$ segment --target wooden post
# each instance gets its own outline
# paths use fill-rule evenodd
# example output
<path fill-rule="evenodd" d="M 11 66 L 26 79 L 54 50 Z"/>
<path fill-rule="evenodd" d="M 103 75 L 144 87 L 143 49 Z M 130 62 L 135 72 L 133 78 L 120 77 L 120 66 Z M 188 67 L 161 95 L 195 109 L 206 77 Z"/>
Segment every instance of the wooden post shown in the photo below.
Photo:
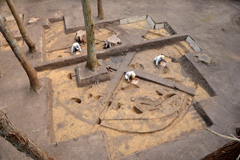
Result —
<path fill-rule="evenodd" d="M 104 15 L 102 3 L 102 0 L 97 0 L 98 12 L 98 16 L 96 17 L 100 20 L 104 19 Z"/>
<path fill-rule="evenodd" d="M 87 67 L 94 71 L 97 69 L 98 65 L 98 63 L 95 50 L 95 39 L 94 30 L 94 26 L 91 15 L 91 11 L 90 4 L 89 0 L 81 0 L 82 4 L 83 13 L 84 17 L 85 25 L 87 36 L 87 62 L 86 67 Z"/>
<path fill-rule="evenodd" d="M 7 3 L 12 13 L 12 15 L 13 15 L 18 26 L 20 32 L 24 40 L 28 46 L 29 48 L 29 52 L 31 53 L 36 52 L 36 48 L 35 45 L 27 34 L 27 33 L 23 24 L 22 20 L 19 15 L 12 1 L 13 0 L 6 0 Z"/>
<path fill-rule="evenodd" d="M 8 141 L 15 147 L 20 151 L 24 153 L 35 160 L 53 160 L 53 158 L 49 156 L 47 152 L 41 149 L 30 139 L 23 133 L 13 124 L 9 121 L 7 115 L 6 117 L 5 113 L 0 110 L 0 133 L 1 137 L 2 137 Z"/>
<path fill-rule="evenodd" d="M 16 56 L 23 67 L 27 74 L 30 82 L 30 86 L 33 91 L 38 92 L 38 91 L 41 87 L 41 85 L 38 79 L 37 74 L 35 70 L 30 64 L 28 60 L 23 52 L 18 45 L 16 40 L 13 35 L 10 31 L 6 23 L 6 21 L 2 16 L 0 13 L 0 31 L 3 35 L 10 46 L 12 50 L 15 54 L 15 56 Z"/>

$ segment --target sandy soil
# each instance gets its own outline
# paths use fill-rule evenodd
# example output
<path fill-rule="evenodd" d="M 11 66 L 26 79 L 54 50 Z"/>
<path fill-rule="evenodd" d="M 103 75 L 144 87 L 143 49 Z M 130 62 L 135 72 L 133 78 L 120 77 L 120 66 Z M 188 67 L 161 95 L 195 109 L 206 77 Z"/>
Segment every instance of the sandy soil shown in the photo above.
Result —
<path fill-rule="evenodd" d="M 166 142 L 190 133 L 194 131 L 203 129 L 205 127 L 205 123 L 193 108 L 189 108 L 191 97 L 183 93 L 174 91 L 175 90 L 152 83 L 140 80 L 136 87 L 128 84 L 123 78 L 112 99 L 112 103 L 109 108 L 100 126 L 95 130 L 101 130 L 105 131 L 112 159 L 115 159 L 135 152 L 139 150 L 143 150 L 154 146 L 158 144 Z M 158 103 L 162 100 L 164 101 L 161 105 L 156 107 L 148 105 L 148 103 Z M 177 94 L 169 98 L 169 102 L 166 95 L 170 95 L 173 93 Z M 135 132 L 135 130 L 146 132 L 143 134 Z M 183 103 L 182 98 L 186 98 L 187 102 Z M 163 95 L 159 95 L 160 91 Z M 174 114 L 175 110 L 178 114 Z M 134 101 L 131 101 L 133 97 Z M 181 108 L 178 108 L 180 104 Z M 168 117 L 165 120 L 164 117 Z"/>
<path fill-rule="evenodd" d="M 182 56 L 186 53 L 192 52 L 193 51 L 186 41 L 181 41 L 171 45 L 166 45 L 163 47 L 157 49 L 153 49 L 137 53 L 136 55 L 129 66 L 135 69 L 143 70 L 144 71 L 152 74 L 161 77 L 180 83 L 186 86 L 191 87 L 196 89 L 196 95 L 194 98 L 198 100 L 202 100 L 205 99 L 210 98 L 209 94 L 200 86 L 194 82 L 192 80 L 183 69 L 180 63 L 174 61 Z M 167 65 L 164 69 L 163 67 L 159 69 L 154 65 L 153 61 L 156 56 L 160 55 L 161 54 L 162 54 L 166 56 Z"/>
<path fill-rule="evenodd" d="M 69 79 L 69 73 L 74 72 L 74 67 L 64 67 L 64 68 L 48 71 L 40 72 L 38 73 L 39 77 L 48 77 L 52 79 L 53 89 L 53 124 L 55 139 L 57 141 L 63 141 L 87 134 L 99 130 L 105 131 L 112 158 L 119 158 L 137 151 L 149 148 L 161 143 L 169 141 L 197 130 L 203 129 L 205 125 L 204 121 L 200 118 L 196 111 L 190 108 L 191 101 L 192 97 L 184 93 L 142 80 L 141 79 L 137 85 L 129 84 L 123 79 L 121 81 L 118 87 L 111 98 L 111 103 L 100 125 L 89 124 L 86 120 L 92 116 L 96 116 L 91 106 L 96 106 L 99 98 L 104 95 L 104 92 L 109 82 L 105 82 L 81 88 L 77 88 L 75 79 Z M 135 130 L 146 133 L 143 134 L 135 132 Z M 83 117 L 78 115 L 84 115 Z"/>
<path fill-rule="evenodd" d="M 62 141 L 73 138 L 90 133 L 93 126 L 80 119 L 78 115 L 81 111 L 81 108 L 93 105 L 96 105 L 98 100 L 102 94 L 108 83 L 108 82 L 97 84 L 99 85 L 93 85 L 81 88 L 78 88 L 76 84 L 76 79 L 70 79 L 69 73 L 74 73 L 74 67 L 65 67 L 63 68 L 49 71 L 39 72 L 38 75 L 40 77 L 47 77 L 52 79 L 53 95 L 53 125 L 55 137 L 56 142 Z M 85 117 L 91 116 L 93 114 L 88 110 L 84 110 L 82 114 L 85 114 Z"/>
<path fill-rule="evenodd" d="M 70 73 L 74 73 L 74 66 L 66 67 L 54 70 L 41 72 L 38 73 L 39 77 L 47 77 L 52 79 L 53 91 L 53 118 L 54 140 L 58 142 L 74 138 L 100 130 L 105 131 L 110 152 L 111 158 L 115 159 L 174 139 L 190 133 L 194 131 L 204 129 L 205 123 L 198 114 L 191 106 L 192 99 L 202 100 L 210 97 L 204 89 L 194 82 L 191 79 L 176 60 L 185 54 L 193 51 L 186 41 L 181 41 L 170 45 L 166 45 L 160 48 L 140 52 L 136 54 L 129 67 L 140 70 L 171 80 L 196 89 L 196 96 L 192 97 L 182 92 L 142 80 L 137 84 L 128 84 L 123 77 L 117 88 L 110 99 L 110 103 L 99 124 L 91 124 L 88 120 L 95 116 L 99 116 L 101 112 L 96 108 L 99 98 L 103 96 L 105 91 L 108 86 L 109 81 L 80 88 L 77 87 L 75 78 L 70 79 Z M 70 52 L 70 48 L 74 40 L 74 34 L 64 34 L 63 22 L 58 22 L 53 24 L 49 30 L 45 30 L 45 34 L 47 55 L 47 60 L 50 60 L 62 57 L 71 56 Z M 155 30 L 151 28 L 147 21 L 141 21 L 139 22 L 123 25 L 120 27 L 132 28 L 142 30 L 146 33 L 142 40 L 171 36 L 164 28 Z M 95 30 L 96 46 L 97 51 L 102 50 L 103 44 L 114 32 L 101 28 Z M 164 54 L 167 58 L 167 67 L 158 69 L 153 63 L 153 59 L 160 54 Z M 81 44 L 82 49 L 86 50 L 86 44 Z M 62 43 L 61 39 L 67 40 Z"/>
<path fill-rule="evenodd" d="M 39 77 L 47 77 L 52 79 L 53 91 L 53 111 L 52 109 L 53 118 L 54 140 L 58 142 L 74 138 L 100 130 L 105 131 L 110 151 L 111 158 L 115 159 L 156 145 L 165 142 L 169 141 L 197 130 L 201 130 L 205 127 L 205 123 L 197 113 L 191 106 L 192 97 L 182 92 L 142 80 L 136 85 L 126 83 L 124 79 L 121 80 L 117 88 L 110 99 L 111 102 L 103 117 L 100 124 L 91 124 L 88 120 L 95 116 L 98 117 L 101 112 L 96 108 L 99 98 L 103 96 L 105 91 L 108 86 L 109 81 L 81 88 L 77 87 L 75 78 L 70 79 L 70 73 L 74 73 L 74 66 L 54 70 L 41 72 L 38 73 Z M 176 60 L 185 54 L 193 51 L 186 41 L 181 41 L 170 45 L 166 45 L 160 48 L 140 52 L 136 54 L 129 67 L 153 74 L 182 84 L 196 89 L 196 94 L 195 99 L 200 100 L 205 99 L 210 97 L 204 89 L 194 82 L 191 79 Z M 46 45 L 47 53 L 47 59 L 50 60 L 62 57 L 71 56 L 70 51 L 71 44 L 73 43 L 75 34 L 65 34 L 62 21 L 53 24 L 49 30 L 45 30 Z M 142 30 L 146 33 L 144 40 L 169 36 L 171 35 L 164 29 L 153 30 L 145 20 L 139 22 L 123 25 L 121 27 L 128 27 Z M 103 44 L 113 33 L 106 29 L 101 28 L 95 30 L 96 43 L 96 51 L 102 50 Z M 164 54 L 167 58 L 167 67 L 158 69 L 153 63 L 153 59 L 160 54 Z M 82 49 L 86 51 L 86 44 L 81 44 Z M 61 39 L 67 39 L 67 42 L 62 42 Z"/>

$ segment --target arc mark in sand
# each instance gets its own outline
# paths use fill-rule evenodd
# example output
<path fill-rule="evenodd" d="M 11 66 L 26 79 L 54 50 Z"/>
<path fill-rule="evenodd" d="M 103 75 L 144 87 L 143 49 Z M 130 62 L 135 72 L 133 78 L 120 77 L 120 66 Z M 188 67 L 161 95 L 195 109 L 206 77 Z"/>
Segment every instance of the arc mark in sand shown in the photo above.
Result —
<path fill-rule="evenodd" d="M 108 120 L 102 119 L 102 121 L 101 126 L 104 127 L 119 131 L 123 132 L 134 133 L 142 134 L 153 133 L 159 131 L 165 130 L 173 127 L 185 116 L 188 111 L 190 107 L 190 106 L 188 103 L 188 99 L 186 98 L 184 98 L 184 100 L 180 108 L 172 114 L 164 117 L 159 118 L 147 119 L 115 119 L 117 120 L 111 119 L 106 119 Z M 130 126 L 132 125 L 126 125 L 130 123 L 131 122 L 123 122 L 126 121 L 132 121 L 132 123 L 136 123 L 137 124 L 141 123 L 146 123 L 145 126 L 148 126 L 148 121 L 157 121 L 159 120 L 159 122 L 167 123 L 166 125 L 154 122 L 151 124 L 155 124 L 159 125 L 159 126 L 152 130 L 148 128 L 149 129 L 148 131 L 138 130 L 135 128 L 131 128 L 125 129 L 120 127 Z M 126 124 L 120 126 L 121 123 L 122 123 Z M 111 125 L 112 122 L 112 127 Z M 118 123 L 119 121 L 120 123 Z M 170 119 L 171 118 L 173 119 Z M 167 121 L 168 119 L 168 122 Z M 149 122 L 150 123 L 152 122 Z"/>

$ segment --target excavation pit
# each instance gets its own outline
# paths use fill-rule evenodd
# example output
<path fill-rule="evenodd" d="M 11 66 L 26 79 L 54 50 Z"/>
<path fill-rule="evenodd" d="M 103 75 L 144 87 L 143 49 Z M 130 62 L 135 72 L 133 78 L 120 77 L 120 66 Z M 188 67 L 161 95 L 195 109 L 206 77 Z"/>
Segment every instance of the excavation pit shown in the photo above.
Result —
<path fill-rule="evenodd" d="M 149 15 L 143 16 L 132 17 L 116 21 L 100 23 L 95 25 L 95 43 L 96 51 L 103 51 L 104 41 L 106 41 L 113 35 L 117 35 L 121 40 L 123 44 L 128 44 L 129 40 L 133 39 L 133 41 L 139 42 L 153 39 L 166 37 L 177 34 L 172 27 L 166 22 L 155 23 L 153 19 Z M 80 29 L 84 30 L 84 27 L 82 26 L 75 27 L 76 29 L 70 27 L 71 33 L 66 27 L 69 20 L 61 21 L 52 23 L 50 28 L 45 30 L 45 47 L 46 53 L 43 57 L 44 61 L 48 61 L 60 58 L 68 57 L 72 56 L 70 52 L 71 46 L 74 43 L 75 31 L 78 31 Z M 82 55 L 86 55 L 86 51 L 87 47 L 86 43 L 80 45 L 83 51 Z M 63 26 L 65 22 L 65 27 Z"/>
<path fill-rule="evenodd" d="M 45 61 L 48 61 L 64 57 L 67 57 L 72 56 L 71 53 L 71 47 L 72 45 L 75 41 L 75 33 L 70 33 L 66 34 L 65 31 L 64 24 L 63 20 L 58 22 L 52 23 L 50 28 L 49 29 L 45 29 L 45 36 L 44 34 L 45 40 L 45 51 L 46 49 Z M 95 43 L 96 51 L 99 51 L 103 50 L 104 45 L 104 41 L 105 41 L 113 35 L 114 35 L 114 32 L 104 28 L 95 28 Z M 81 43 L 80 45 L 84 55 L 86 55 L 87 45 L 86 43 L 84 44 Z"/>
<path fill-rule="evenodd" d="M 173 140 L 182 136 L 188 135 L 195 131 L 204 129 L 206 126 L 205 122 L 193 107 L 193 100 L 201 101 L 209 98 L 212 96 L 206 88 L 205 83 L 200 83 L 205 78 L 197 79 L 194 78 L 193 72 L 200 74 L 193 66 L 189 67 L 187 55 L 201 51 L 193 39 L 187 35 L 177 35 L 167 22 L 160 23 L 156 23 L 148 16 L 144 16 L 137 20 L 133 18 L 127 19 L 125 24 L 112 23 L 96 24 L 98 30 L 105 29 L 109 31 L 104 33 L 118 34 L 124 44 L 104 50 L 100 50 L 96 53 L 98 58 L 104 65 L 103 69 L 112 79 L 105 79 L 105 82 L 98 81 L 94 74 L 89 74 L 90 70 L 86 72 L 85 64 L 87 56 L 85 51 L 80 55 L 72 56 L 68 55 L 57 58 L 52 58 L 51 61 L 35 67 L 40 77 L 47 77 L 52 79 L 52 87 L 53 91 L 52 100 L 52 131 L 54 136 L 50 137 L 53 141 L 59 142 L 74 138 L 97 131 L 104 131 L 105 133 L 111 156 L 114 159 L 120 158 L 129 154 L 155 146 L 159 144 Z M 131 70 L 136 71 L 139 80 L 138 84 L 128 84 L 124 78 L 124 73 Z M 85 80 L 89 82 L 82 86 L 76 84 L 82 74 L 75 77 L 69 78 L 69 74 L 74 73 L 76 67 L 86 73 Z M 153 59 L 160 54 L 166 55 L 167 67 L 158 69 L 153 63 Z M 60 37 L 69 36 L 68 38 L 74 40 L 75 33 L 64 34 L 63 22 L 53 23 L 50 29 L 54 29 L 54 25 L 61 26 Z M 47 52 L 55 56 L 61 56 L 58 54 L 54 55 L 54 52 L 67 52 L 69 48 L 65 49 L 60 45 L 58 50 Z M 47 38 L 51 37 L 51 30 L 46 30 L 45 34 L 49 34 Z M 54 43 L 50 41 L 48 45 L 52 45 L 61 41 L 58 39 Z M 93 78 L 90 84 L 88 78 Z M 136 31 L 137 34 L 132 33 L 129 31 Z M 69 39 L 68 46 L 72 44 Z M 126 40 L 137 40 L 131 42 Z"/>
<path fill-rule="evenodd" d="M 117 89 L 112 93 L 109 102 L 111 102 L 104 116 L 100 118 L 101 122 L 96 130 L 102 130 L 106 133 L 109 144 L 111 147 L 111 153 L 115 158 L 119 158 L 120 154 L 117 152 L 120 152 L 127 155 L 136 151 L 134 148 L 141 149 L 145 149 L 154 145 L 165 142 L 190 133 L 196 130 L 202 129 L 205 127 L 205 123 L 191 106 L 192 96 L 179 91 L 140 79 L 140 80 L 137 86 L 127 83 L 123 77 L 117 85 Z M 55 139 L 53 140 L 58 142 L 73 138 L 90 133 L 96 124 L 91 122 L 91 119 L 98 117 L 105 107 L 99 107 L 99 103 L 101 99 L 107 96 L 106 93 L 108 89 L 109 81 L 78 88 L 76 85 L 75 79 L 70 79 L 66 76 L 69 72 L 74 70 L 73 66 L 63 68 L 49 71 L 39 72 L 39 76 L 46 76 L 52 79 L 53 95 L 53 108 L 52 112 L 53 116 L 53 124 Z M 120 135 L 124 140 L 124 144 L 131 146 L 129 151 L 126 151 L 117 140 Z M 145 142 L 138 148 L 136 143 L 136 139 L 139 139 Z M 156 136 L 162 136 L 162 138 L 156 141 Z M 64 124 L 63 126 L 59 127 L 60 124 Z M 134 97 L 134 101 L 130 100 Z M 188 123 L 188 127 L 184 126 Z M 128 127 L 123 127 L 127 125 Z"/>
<path fill-rule="evenodd" d="M 103 64 L 114 64 L 116 68 L 111 72 L 113 79 L 108 81 L 96 83 L 82 87 L 77 87 L 76 82 L 76 78 L 69 79 L 67 75 L 74 71 L 75 65 L 47 71 L 39 72 L 40 77 L 48 77 L 52 79 L 53 87 L 53 108 L 52 112 L 53 116 L 53 131 L 55 136 L 53 141 L 59 142 L 85 135 L 95 131 L 104 131 L 110 148 L 110 152 L 113 157 L 117 158 L 157 145 L 191 133 L 194 131 L 203 129 L 207 126 L 204 121 L 192 106 L 192 98 L 200 100 L 210 97 L 205 90 L 194 81 L 187 74 L 179 61 L 186 52 L 191 52 L 191 46 L 186 50 L 182 49 L 181 53 L 173 46 L 177 44 L 173 44 L 165 47 L 131 53 L 136 55 L 130 61 L 123 69 L 122 63 L 126 60 L 124 56 L 113 57 L 103 60 Z M 150 74 L 189 87 L 196 89 L 196 95 L 194 96 L 176 89 L 167 87 L 153 82 L 141 79 L 137 85 L 127 83 L 124 78 L 125 69 L 129 68 L 131 71 L 132 65 L 138 63 L 138 65 L 134 65 L 136 70 Z M 163 74 L 160 70 L 155 68 L 152 57 L 158 54 L 161 54 L 167 50 L 172 50 L 168 65 L 169 73 Z M 78 100 L 81 99 L 81 103 L 79 103 L 72 99 L 73 97 Z M 114 79 L 120 73 L 120 80 Z M 121 146 L 129 146 L 129 150 Z M 149 60 L 143 62 L 144 57 Z M 173 58 L 176 62 L 170 63 Z M 85 63 L 82 63 L 82 67 L 85 67 Z M 58 127 L 64 123 L 64 126 Z M 160 139 L 155 137 L 161 137 Z"/>
<path fill-rule="evenodd" d="M 130 32 L 131 29 L 139 30 L 141 33 L 145 33 L 143 34 L 139 34 L 138 36 L 142 38 L 143 41 L 147 40 L 165 37 L 170 36 L 176 34 L 176 33 L 172 27 L 166 22 L 163 22 L 157 23 L 148 15 L 144 16 L 137 16 L 124 19 L 121 19 L 120 22 L 120 27 L 125 29 Z M 134 33 L 136 34 L 140 33 L 138 32 Z"/>

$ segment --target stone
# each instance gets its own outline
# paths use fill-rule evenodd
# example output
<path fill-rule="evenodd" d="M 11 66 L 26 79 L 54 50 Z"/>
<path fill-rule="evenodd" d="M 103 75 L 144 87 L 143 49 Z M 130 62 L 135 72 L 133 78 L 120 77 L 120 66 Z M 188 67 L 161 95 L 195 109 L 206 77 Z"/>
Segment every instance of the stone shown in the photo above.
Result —
<path fill-rule="evenodd" d="M 199 61 L 205 63 L 206 64 L 210 64 L 212 61 L 212 57 L 211 59 L 208 55 L 204 54 L 196 54 L 196 56 L 197 56 Z"/>
<path fill-rule="evenodd" d="M 201 50 L 195 42 L 189 35 L 186 39 L 186 42 L 188 42 L 191 48 L 196 52 L 200 52 Z"/>
<path fill-rule="evenodd" d="M 77 86 L 80 87 L 86 86 L 92 84 L 105 81 L 110 80 L 110 75 L 104 64 L 98 67 L 96 71 L 93 71 L 84 66 L 86 65 L 86 63 L 82 63 L 78 65 L 77 65 L 76 69 L 75 67 L 77 82 Z M 100 61 L 102 60 L 98 60 Z M 103 62 L 99 62 L 101 63 Z"/>
<path fill-rule="evenodd" d="M 155 29 L 159 29 L 164 28 L 164 23 L 159 23 L 155 24 Z"/>
<path fill-rule="evenodd" d="M 120 25 L 128 24 L 128 19 L 121 19 L 120 21 Z"/>
<path fill-rule="evenodd" d="M 27 24 L 31 24 L 36 22 L 40 20 L 40 18 L 38 17 L 31 17 L 30 19 L 29 17 Z"/>
<path fill-rule="evenodd" d="M 164 22 L 164 27 L 166 31 L 172 35 L 177 34 L 177 32 L 166 22 Z"/>
<path fill-rule="evenodd" d="M 128 23 L 132 23 L 140 21 L 146 20 L 146 16 L 136 16 L 128 18 Z"/>
<path fill-rule="evenodd" d="M 124 19 L 121 19 L 120 21 L 120 25 L 131 23 L 132 23 L 140 21 L 146 20 L 146 15 L 142 16 L 136 16 Z"/>
<path fill-rule="evenodd" d="M 151 17 L 149 16 L 147 16 L 147 21 L 153 30 L 154 28 L 155 30 L 155 23 Z"/>

